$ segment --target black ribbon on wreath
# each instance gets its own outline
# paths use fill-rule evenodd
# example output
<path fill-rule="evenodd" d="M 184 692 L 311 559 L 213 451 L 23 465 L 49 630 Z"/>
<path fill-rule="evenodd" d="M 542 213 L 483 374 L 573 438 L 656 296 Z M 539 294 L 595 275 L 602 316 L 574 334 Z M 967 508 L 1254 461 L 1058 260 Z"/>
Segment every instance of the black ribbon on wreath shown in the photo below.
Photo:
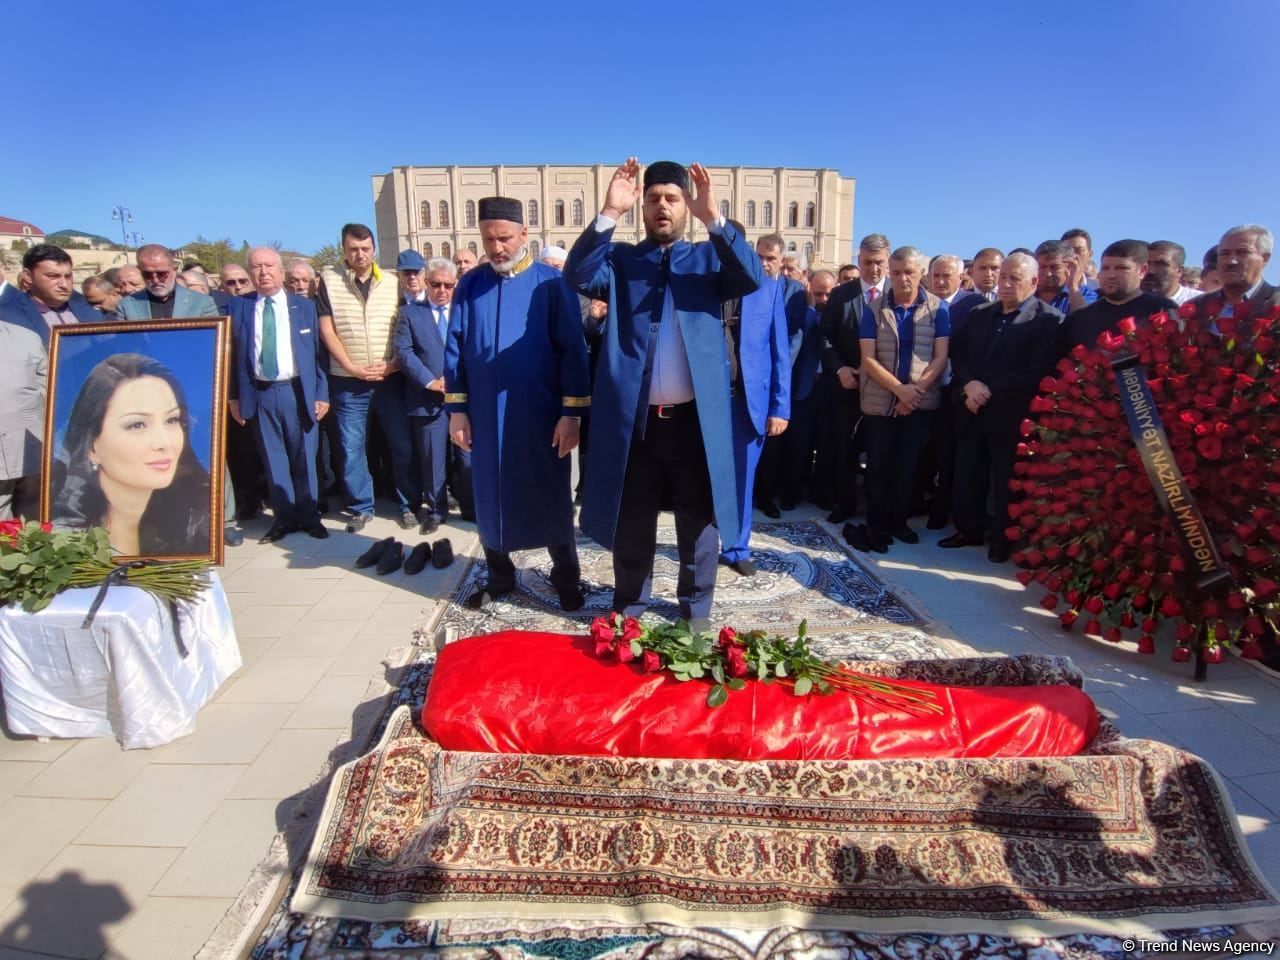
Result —
<path fill-rule="evenodd" d="M 92 625 L 97 613 L 105 599 L 108 591 L 113 586 L 128 585 L 129 571 L 162 564 L 158 561 L 150 560 L 136 560 L 118 566 L 105 577 L 92 603 L 82 624 L 82 629 L 89 629 Z M 181 636 L 181 627 L 176 600 L 168 599 L 168 604 L 173 624 L 175 641 L 180 657 L 185 660 L 190 653 Z"/>
<path fill-rule="evenodd" d="M 1110 363 L 1120 391 L 1120 402 L 1126 416 L 1135 446 L 1141 458 L 1155 494 L 1175 533 L 1197 590 L 1207 591 L 1231 581 L 1231 575 L 1223 563 L 1218 547 L 1175 458 L 1143 369 L 1136 354 L 1126 353 L 1115 357 Z M 1206 627 L 1201 626 L 1196 645 L 1196 679 L 1203 680 L 1208 672 L 1203 655 Z"/>

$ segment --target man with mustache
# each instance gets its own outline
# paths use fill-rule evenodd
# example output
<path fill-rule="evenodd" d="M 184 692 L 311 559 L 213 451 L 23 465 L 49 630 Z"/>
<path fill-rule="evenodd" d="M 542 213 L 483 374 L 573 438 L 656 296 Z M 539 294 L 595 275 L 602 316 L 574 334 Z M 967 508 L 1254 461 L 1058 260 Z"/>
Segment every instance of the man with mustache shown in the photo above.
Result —
<path fill-rule="evenodd" d="M 1263 273 L 1271 257 L 1274 241 L 1272 231 L 1259 224 L 1245 224 L 1228 229 L 1217 246 L 1217 269 L 1222 287 L 1193 300 L 1195 311 L 1191 322 L 1209 326 L 1215 317 L 1242 315 L 1246 310 L 1252 317 L 1259 317 L 1280 303 L 1280 289 L 1266 282 Z"/>
<path fill-rule="evenodd" d="M 592 404 L 594 426 L 580 522 L 586 534 L 613 552 L 615 582 L 613 609 L 636 617 L 648 606 L 656 548 L 657 520 L 665 490 L 674 505 L 679 566 L 677 597 L 681 617 L 701 627 L 709 622 L 715 583 L 719 542 L 736 543 L 739 532 L 728 362 L 720 304 L 758 289 L 763 279 L 760 261 L 743 236 L 720 215 L 709 172 L 701 164 L 653 163 L 642 172 L 637 158 L 631 157 L 613 173 L 602 211 L 574 244 L 565 267 L 565 279 L 584 296 L 609 302 Z M 636 245 L 611 240 L 617 222 L 640 201 L 647 239 Z M 711 240 L 693 245 L 684 239 L 690 213 L 705 224 Z"/>

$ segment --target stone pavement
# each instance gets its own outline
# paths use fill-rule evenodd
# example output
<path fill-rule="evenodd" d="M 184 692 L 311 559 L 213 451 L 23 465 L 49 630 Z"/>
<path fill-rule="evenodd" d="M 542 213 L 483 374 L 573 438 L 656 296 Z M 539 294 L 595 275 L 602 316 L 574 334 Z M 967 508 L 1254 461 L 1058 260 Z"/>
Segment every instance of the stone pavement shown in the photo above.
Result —
<path fill-rule="evenodd" d="M 374 541 L 390 534 L 416 544 L 389 520 L 379 520 L 355 536 L 330 523 L 331 539 L 319 542 L 297 533 L 270 547 L 254 543 L 267 521 L 248 525 L 246 546 L 229 550 L 222 578 L 231 601 L 245 665 L 200 714 L 197 733 L 160 749 L 124 752 L 111 740 L 41 742 L 0 736 L 0 960 L 46 957 L 178 960 L 193 955 L 208 938 L 267 850 L 270 839 L 351 725 L 352 716 L 389 650 L 409 642 L 412 628 L 455 584 L 475 537 L 471 525 L 442 527 L 460 560 L 449 570 L 385 577 L 352 569 L 352 561 Z M 1088 677 L 1087 689 L 1126 734 L 1176 743 L 1208 759 L 1225 779 L 1251 849 L 1273 885 L 1280 886 L 1280 681 L 1234 659 L 1213 668 L 1205 684 L 1192 681 L 1190 666 L 1058 630 L 1057 619 L 1037 606 L 1042 591 L 1019 586 L 1011 565 L 992 566 L 981 549 L 940 551 L 935 533 L 922 530 L 922 543 L 867 558 L 875 571 L 933 621 L 932 628 L 986 652 L 1068 654 Z M 787 514 L 788 520 L 818 516 L 803 508 Z"/>

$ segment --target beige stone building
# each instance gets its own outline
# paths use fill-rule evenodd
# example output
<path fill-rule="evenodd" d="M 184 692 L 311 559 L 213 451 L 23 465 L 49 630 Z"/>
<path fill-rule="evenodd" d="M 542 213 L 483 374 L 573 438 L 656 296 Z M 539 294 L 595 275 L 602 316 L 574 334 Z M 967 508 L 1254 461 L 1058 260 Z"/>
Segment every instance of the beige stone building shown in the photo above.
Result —
<path fill-rule="evenodd" d="M 534 253 L 554 244 L 569 248 L 601 206 L 616 165 L 597 164 L 577 166 L 550 165 L 394 167 L 391 172 L 372 176 L 380 266 L 393 267 L 398 251 L 412 247 L 425 255 L 450 255 L 462 246 L 481 250 L 476 208 L 480 197 L 499 195 L 519 199 L 525 206 L 525 221 Z M 855 180 L 830 169 L 709 167 L 723 214 L 744 224 L 749 240 L 774 232 L 782 234 L 787 250 L 814 264 L 832 267 L 851 260 Z M 640 213 L 638 208 L 625 215 L 614 236 L 619 240 L 638 241 L 644 236 Z M 705 229 L 696 221 L 691 224 L 691 240 L 705 239 Z"/>

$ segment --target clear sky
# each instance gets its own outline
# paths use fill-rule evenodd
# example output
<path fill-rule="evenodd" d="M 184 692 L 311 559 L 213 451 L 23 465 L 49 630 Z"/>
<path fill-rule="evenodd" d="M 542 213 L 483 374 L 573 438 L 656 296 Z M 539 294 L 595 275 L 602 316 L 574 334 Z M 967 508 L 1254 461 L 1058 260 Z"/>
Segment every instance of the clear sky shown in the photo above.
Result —
<path fill-rule="evenodd" d="M 145 239 L 177 245 L 200 235 L 311 250 L 335 240 L 343 221 L 373 222 L 370 175 L 404 164 L 619 163 L 627 156 L 733 165 L 832 167 L 856 178 L 855 236 L 877 231 L 931 253 L 1034 244 L 1073 225 L 1092 231 L 1096 249 L 1119 237 L 1179 239 L 1195 262 L 1227 225 L 1257 220 L 1280 232 L 1280 66 L 1274 61 L 1280 0 L 1120 0 L 933 2 L 612 4 L 579 2 L 414 4 L 227 2 L 215 4 L 66 2 L 9 4 L 2 17 L 10 111 L 0 162 L 0 214 L 32 221 L 47 231 L 70 227 L 118 237 L 111 209 L 126 204 Z"/>

